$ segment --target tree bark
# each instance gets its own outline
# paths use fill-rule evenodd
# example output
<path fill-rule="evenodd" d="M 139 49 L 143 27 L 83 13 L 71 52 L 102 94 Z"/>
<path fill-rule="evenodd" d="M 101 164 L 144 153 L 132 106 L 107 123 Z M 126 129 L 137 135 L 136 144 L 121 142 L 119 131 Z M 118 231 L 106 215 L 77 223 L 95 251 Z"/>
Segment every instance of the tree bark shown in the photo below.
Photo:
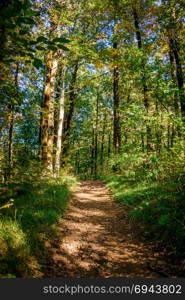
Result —
<path fill-rule="evenodd" d="M 42 151 L 41 160 L 42 164 L 46 169 L 46 171 L 52 172 L 53 170 L 53 149 L 54 127 L 54 93 L 55 81 L 57 70 L 58 62 L 53 52 L 49 50 L 47 55 L 46 62 L 46 79 L 43 100 L 42 117 L 41 124 L 42 134 L 41 139 Z"/>
<path fill-rule="evenodd" d="M 65 71 L 63 68 L 62 85 L 62 89 L 59 101 L 59 115 L 58 120 L 57 137 L 56 149 L 55 164 L 55 171 L 56 175 L 58 175 L 60 170 L 61 164 L 61 160 L 62 142 L 62 136 L 64 120 L 64 113 L 65 109 L 64 105 L 65 101 L 65 81 L 64 83 L 65 75 Z"/>

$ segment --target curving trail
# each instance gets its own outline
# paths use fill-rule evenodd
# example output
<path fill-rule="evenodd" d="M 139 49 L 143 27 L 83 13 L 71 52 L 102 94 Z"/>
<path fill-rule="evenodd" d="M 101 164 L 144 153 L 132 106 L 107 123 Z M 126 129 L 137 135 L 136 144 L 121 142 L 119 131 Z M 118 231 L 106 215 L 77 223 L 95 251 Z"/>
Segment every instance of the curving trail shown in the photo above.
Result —
<path fill-rule="evenodd" d="M 94 278 L 125 277 L 136 277 L 151 278 L 164 277 L 151 269 L 149 265 L 154 265 L 157 258 L 157 254 L 153 253 L 150 247 L 137 240 L 134 236 L 132 226 L 130 225 L 123 207 L 112 199 L 110 191 L 106 188 L 102 182 L 94 181 L 87 181 L 80 184 L 74 193 L 74 197 L 69 206 L 65 217 L 59 224 L 61 234 L 46 244 L 49 254 L 46 267 L 44 273 L 44 277 L 70 277 L 83 278 L 81 277 Z"/>

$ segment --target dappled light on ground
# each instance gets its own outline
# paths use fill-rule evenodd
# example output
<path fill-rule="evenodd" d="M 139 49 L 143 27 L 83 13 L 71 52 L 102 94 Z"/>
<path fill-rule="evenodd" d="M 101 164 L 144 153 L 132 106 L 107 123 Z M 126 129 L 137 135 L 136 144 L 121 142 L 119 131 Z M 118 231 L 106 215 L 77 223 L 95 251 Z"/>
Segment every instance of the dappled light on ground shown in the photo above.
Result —
<path fill-rule="evenodd" d="M 54 238 L 51 242 L 46 244 L 48 251 L 48 259 L 44 277 L 100 277 L 104 278 L 113 277 L 162 277 L 147 266 L 155 264 L 155 260 L 158 259 L 158 254 L 154 254 L 146 245 L 136 239 L 129 222 L 126 214 L 122 206 L 113 200 L 110 193 L 101 182 L 95 181 L 88 181 L 80 184 L 76 191 L 69 207 L 65 218 L 60 221 L 60 237 Z"/>

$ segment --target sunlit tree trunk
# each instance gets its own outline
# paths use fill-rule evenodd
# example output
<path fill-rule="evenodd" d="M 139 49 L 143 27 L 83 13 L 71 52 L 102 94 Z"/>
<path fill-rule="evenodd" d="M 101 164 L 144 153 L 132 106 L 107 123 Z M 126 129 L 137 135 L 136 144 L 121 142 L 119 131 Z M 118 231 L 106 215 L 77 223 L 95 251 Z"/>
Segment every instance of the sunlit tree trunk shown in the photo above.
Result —
<path fill-rule="evenodd" d="M 64 116 L 65 92 L 65 80 L 64 82 L 65 76 L 65 71 L 63 68 L 62 85 L 62 89 L 59 101 L 59 113 L 58 122 L 57 135 L 56 148 L 55 165 L 55 172 L 58 176 L 59 170 L 60 172 L 61 160 L 62 142 L 62 136 L 64 120 Z"/>
<path fill-rule="evenodd" d="M 58 61 L 55 55 L 52 51 L 48 51 L 47 57 L 46 60 L 46 76 L 44 93 L 43 97 L 42 118 L 41 125 L 42 133 L 41 140 L 42 150 L 41 161 L 43 165 L 48 171 L 52 172 L 53 168 L 53 149 L 54 127 L 54 94 L 55 80 L 57 71 Z"/>

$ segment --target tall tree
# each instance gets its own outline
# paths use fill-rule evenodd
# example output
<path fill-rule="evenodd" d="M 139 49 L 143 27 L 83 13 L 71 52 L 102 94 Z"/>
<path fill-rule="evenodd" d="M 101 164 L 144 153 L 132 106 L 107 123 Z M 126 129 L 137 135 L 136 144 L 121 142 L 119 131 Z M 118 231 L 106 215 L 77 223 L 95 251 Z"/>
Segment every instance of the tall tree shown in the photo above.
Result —
<path fill-rule="evenodd" d="M 50 173 L 53 169 L 53 150 L 54 128 L 54 96 L 55 80 L 57 72 L 58 61 L 55 53 L 51 50 L 49 50 L 46 57 L 46 73 L 45 86 L 43 99 L 42 110 L 42 119 L 41 123 L 42 133 L 41 143 L 42 147 L 41 161 L 48 171 L 49 169 Z"/>
<path fill-rule="evenodd" d="M 62 136 L 64 121 L 64 114 L 65 108 L 64 110 L 65 100 L 65 80 L 66 66 L 63 66 L 62 74 L 62 78 L 59 79 L 62 81 L 62 82 L 60 94 L 59 99 L 59 104 L 58 111 L 59 109 L 58 117 L 57 136 L 56 148 L 55 163 L 55 171 L 56 175 L 58 175 L 60 170 L 61 161 L 62 143 Z"/>
<path fill-rule="evenodd" d="M 144 51 L 143 51 L 142 66 L 141 64 L 142 70 L 142 76 L 143 94 L 143 98 L 146 115 L 147 119 L 149 118 L 150 104 L 150 102 L 148 94 L 148 89 L 146 77 L 146 68 L 145 64 Z M 136 36 L 138 47 L 139 50 L 143 50 L 143 48 L 141 33 L 141 29 L 140 27 L 138 13 L 136 7 L 133 7 L 133 13 L 135 29 Z M 147 144 L 147 151 L 153 150 L 152 149 L 152 133 L 151 126 L 148 124 L 146 126 Z M 148 119 L 147 122 L 148 123 Z"/>
<path fill-rule="evenodd" d="M 114 143 L 114 147 L 115 153 L 116 153 L 120 151 L 121 143 L 121 139 L 120 120 L 120 104 L 119 85 L 119 71 L 118 66 L 116 61 L 118 58 L 117 52 L 118 44 L 118 39 L 116 27 L 116 23 L 115 25 L 114 28 L 114 35 L 113 48 L 115 51 L 115 64 L 113 70 L 113 94 L 114 112 L 114 140 L 113 138 Z"/>

